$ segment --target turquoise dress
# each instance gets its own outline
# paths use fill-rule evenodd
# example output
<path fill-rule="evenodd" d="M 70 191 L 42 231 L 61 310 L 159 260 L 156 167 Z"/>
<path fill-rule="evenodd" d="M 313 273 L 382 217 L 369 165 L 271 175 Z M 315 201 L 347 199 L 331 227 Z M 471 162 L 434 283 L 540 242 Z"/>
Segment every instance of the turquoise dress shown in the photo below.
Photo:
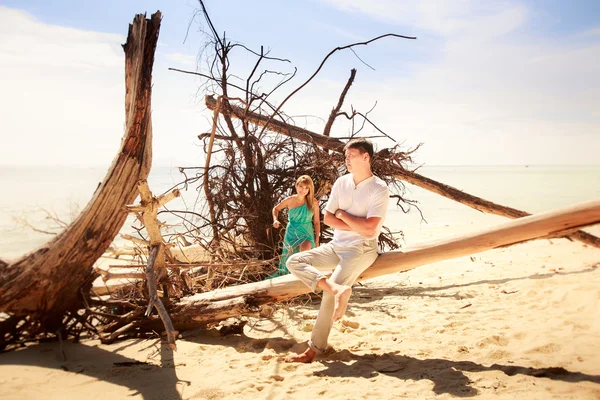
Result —
<path fill-rule="evenodd" d="M 278 270 L 275 274 L 271 275 L 270 278 L 285 275 L 289 273 L 286 264 L 288 257 L 300 251 L 300 244 L 306 240 L 311 242 L 312 248 L 316 247 L 313 220 L 314 212 L 306 206 L 306 202 L 302 205 L 288 210 L 288 218 L 289 222 L 286 228 L 281 257 Z"/>

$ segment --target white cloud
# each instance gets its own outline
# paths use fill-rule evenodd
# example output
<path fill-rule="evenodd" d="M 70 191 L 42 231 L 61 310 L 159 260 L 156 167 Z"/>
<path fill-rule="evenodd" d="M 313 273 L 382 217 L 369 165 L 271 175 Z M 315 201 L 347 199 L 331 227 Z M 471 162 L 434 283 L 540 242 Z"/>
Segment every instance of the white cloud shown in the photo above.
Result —
<path fill-rule="evenodd" d="M 0 29 L 3 40 L 0 44 L 0 85 L 4 88 L 0 93 L 0 138 L 4 144 L 0 150 L 0 159 L 3 164 L 85 163 L 90 160 L 101 164 L 100 157 L 108 157 L 110 163 L 122 136 L 124 108 L 123 104 L 124 90 L 118 83 L 122 81 L 124 57 L 119 45 L 126 40 L 123 36 L 83 31 L 44 24 L 22 11 L 0 7 Z"/>
<path fill-rule="evenodd" d="M 593 37 L 596 36 L 600 36 L 600 27 L 594 27 L 596 28 L 589 29 L 583 32 L 582 31 L 582 36 L 589 36 Z"/>
<path fill-rule="evenodd" d="M 380 82 L 357 83 L 353 89 L 352 98 L 355 106 L 366 110 L 378 99 L 379 105 L 372 115 L 383 129 L 400 140 L 406 139 L 409 145 L 426 142 L 419 152 L 419 159 L 430 164 L 597 164 L 597 157 L 591 149 L 600 149 L 600 120 L 596 112 L 600 107 L 600 77 L 592 70 L 600 61 L 600 44 L 577 49 L 542 46 L 523 47 L 499 46 L 492 52 L 476 51 L 468 58 L 466 49 L 454 49 L 436 64 L 424 65 L 415 75 Z"/>
<path fill-rule="evenodd" d="M 320 29 L 330 34 L 349 40 L 353 42 L 359 42 L 364 40 L 364 37 L 335 25 L 319 22 L 315 23 L 314 21 L 313 23 L 317 29 Z"/>
<path fill-rule="evenodd" d="M 197 65 L 198 57 L 191 55 L 180 53 L 170 53 L 165 55 L 166 60 L 170 62 L 176 63 L 185 66 L 190 67 L 194 67 Z"/>
<path fill-rule="evenodd" d="M 446 47 L 441 58 L 423 63 L 406 75 L 382 76 L 377 72 L 360 71 L 345 101 L 344 110 L 350 110 L 351 106 L 363 112 L 378 104 L 370 117 L 384 131 L 409 147 L 425 142 L 417 154 L 417 160 L 430 164 L 598 164 L 596 151 L 600 146 L 600 76 L 595 73 L 595 66 L 600 64 L 600 44 L 575 45 L 568 40 L 560 44 L 550 40 L 516 44 L 495 43 L 491 52 L 485 43 L 462 42 Z M 318 78 L 287 104 L 285 109 L 294 114 L 314 115 L 326 118 L 328 112 L 335 104 L 345 81 L 345 76 L 334 81 Z M 350 127 L 342 118 L 334 124 L 333 134 L 339 137 L 348 135 Z M 325 125 L 321 119 L 296 120 L 319 133 Z M 372 128 L 366 128 L 362 134 L 377 134 Z M 380 146 L 390 146 L 390 141 L 379 140 Z"/>
<path fill-rule="evenodd" d="M 495 2 L 482 8 L 478 2 L 404 3 L 382 0 L 373 0 L 367 8 L 357 1 L 324 0 L 346 10 L 430 30 L 417 41 L 420 59 L 394 60 L 403 70 L 387 72 L 360 69 L 344 106 L 366 111 L 377 102 L 378 106 L 370 116 L 381 128 L 410 147 L 425 141 L 418 153 L 418 160 L 430 164 L 598 164 L 597 157 L 592 150 L 600 147 L 600 75 L 595 71 L 600 62 L 600 42 L 591 35 L 581 40 L 581 32 L 558 40 L 521 34 L 526 27 L 528 11 L 518 4 Z M 0 146 L 0 163 L 35 164 L 109 164 L 118 148 L 123 132 L 124 110 L 123 53 L 119 45 L 125 41 L 125 36 L 83 31 L 43 24 L 23 12 L 0 7 L 0 33 L 4 39 L 0 46 L 0 141 L 12 144 Z M 202 157 L 196 135 L 207 130 L 210 114 L 204 111 L 203 99 L 197 97 L 198 78 L 166 70 L 181 65 L 186 69 L 196 65 L 196 56 L 179 52 L 163 53 L 167 46 L 158 47 L 153 78 L 153 117 L 155 160 L 191 164 Z M 286 104 L 283 111 L 293 115 L 314 115 L 322 118 L 298 118 L 298 123 L 319 132 L 347 79 L 346 67 L 337 76 L 330 75 L 334 81 L 319 77 Z M 369 46 L 369 59 L 392 64 L 388 46 Z M 232 61 L 238 76 L 254 61 L 240 57 Z M 349 126 L 339 119 L 334 126 L 334 136 L 347 136 Z M 339 68 L 333 61 L 326 68 Z M 337 31 L 335 26 L 324 26 L 331 31 Z M 353 35 L 345 31 L 338 31 L 340 35 Z"/>
<path fill-rule="evenodd" d="M 122 52 L 120 44 L 125 42 L 125 36 L 119 35 L 85 31 L 64 27 L 49 25 L 40 22 L 25 12 L 0 6 L 0 35 L 5 38 L 0 44 L 0 66 L 39 66 L 94 70 L 105 67 L 113 67 L 122 65 Z"/>
<path fill-rule="evenodd" d="M 391 0 L 375 0 L 367 2 L 363 0 L 321 0 L 345 11 L 365 14 L 375 19 L 400 25 L 433 31 L 445 36 L 452 35 L 473 35 L 477 37 L 483 37 L 501 35 L 514 29 L 523 23 L 527 12 L 526 8 L 520 5 L 503 2 L 489 2 L 483 3 L 476 0 L 462 0 L 458 1 L 436 0 L 409 1 Z"/>
<path fill-rule="evenodd" d="M 0 35 L 4 38 L 0 43 L 0 111 L 0 163 L 20 165 L 76 164 L 85 165 L 109 165 L 117 152 L 124 132 L 124 53 L 121 46 L 126 40 L 126 36 L 73 29 L 42 23 L 23 11 L 0 7 Z M 193 146 L 197 133 L 196 126 L 202 122 L 199 116 L 201 110 L 193 103 L 194 89 L 190 85 L 190 79 L 178 76 L 159 65 L 164 64 L 164 56 L 157 52 L 153 77 L 153 107 L 154 159 L 166 163 L 185 163 L 198 158 L 198 151 Z M 179 61 L 188 61 L 183 57 L 178 57 Z"/>
<path fill-rule="evenodd" d="M 527 28 L 527 9 L 517 4 L 498 2 L 481 9 L 478 2 L 420 2 L 411 3 L 382 0 L 367 3 L 356 0 L 324 0 L 342 9 L 362 13 L 376 19 L 433 31 L 440 35 L 441 49 L 428 60 L 411 65 L 411 69 L 402 75 L 382 77 L 374 73 L 369 82 L 356 82 L 351 91 L 354 105 L 366 110 L 377 100 L 379 105 L 372 115 L 382 128 L 400 140 L 406 139 L 409 146 L 425 141 L 418 158 L 431 164 L 561 164 L 598 164 L 597 157 L 591 149 L 600 148 L 600 119 L 597 111 L 600 107 L 600 76 L 596 70 L 600 62 L 600 41 L 576 41 L 580 33 L 558 39 L 511 33 L 518 28 Z M 432 37 L 424 33 L 422 42 L 430 43 Z"/>

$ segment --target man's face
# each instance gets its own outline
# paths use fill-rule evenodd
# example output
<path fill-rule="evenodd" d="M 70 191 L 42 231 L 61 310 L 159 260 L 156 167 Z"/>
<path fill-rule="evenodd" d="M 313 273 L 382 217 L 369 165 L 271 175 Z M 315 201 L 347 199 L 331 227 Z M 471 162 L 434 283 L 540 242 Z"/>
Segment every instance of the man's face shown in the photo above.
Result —
<path fill-rule="evenodd" d="M 349 172 L 354 172 L 352 171 L 357 169 L 364 168 L 365 164 L 368 164 L 368 155 L 366 152 L 361 154 L 359 149 L 352 148 L 348 148 L 345 152 L 345 160 L 346 166 Z"/>

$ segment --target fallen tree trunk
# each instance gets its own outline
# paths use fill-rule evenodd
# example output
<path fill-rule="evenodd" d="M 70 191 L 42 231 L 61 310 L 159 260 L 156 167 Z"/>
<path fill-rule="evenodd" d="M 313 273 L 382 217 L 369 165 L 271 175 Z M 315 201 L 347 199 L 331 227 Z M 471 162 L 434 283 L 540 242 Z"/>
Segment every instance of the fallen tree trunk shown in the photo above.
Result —
<path fill-rule="evenodd" d="M 92 265 L 107 249 L 123 225 L 127 216 L 125 205 L 132 203 L 138 194 L 137 184 L 140 179 L 146 179 L 150 171 L 152 130 L 151 117 L 151 77 L 162 14 L 158 11 L 147 20 L 144 15 L 137 15 L 129 28 L 127 41 L 123 47 L 125 52 L 126 116 L 126 128 L 121 147 L 105 177 L 86 207 L 78 217 L 67 229 L 45 245 L 11 264 L 0 266 L 0 311 L 21 315 L 33 315 L 39 318 L 41 323 L 49 327 L 59 326 L 65 311 L 79 308 L 78 296 L 85 283 L 91 285 Z"/>
<path fill-rule="evenodd" d="M 510 221 L 486 230 L 454 238 L 424 244 L 420 246 L 408 248 L 403 251 L 392 251 L 380 255 L 373 265 L 359 277 L 359 281 L 391 273 L 407 271 L 416 267 L 511 245 L 539 238 L 561 236 L 566 231 L 600 223 L 600 200 L 588 202 Z M 182 330 L 194 328 L 228 318 L 257 311 L 261 304 L 285 301 L 310 291 L 308 287 L 291 275 L 287 275 L 270 280 L 231 287 L 188 297 L 171 311 L 171 316 L 175 329 Z M 161 320 L 156 319 L 136 322 L 140 326 L 160 328 Z"/>
<path fill-rule="evenodd" d="M 503 216 L 513 219 L 531 215 L 527 212 L 494 203 L 479 197 L 471 195 L 453 187 L 439 182 L 403 168 L 397 165 L 392 165 L 396 169 L 394 176 L 399 179 L 458 202 L 482 212 Z M 231 104 L 231 116 L 263 127 L 268 122 L 268 129 L 302 141 L 315 144 L 323 148 L 342 153 L 345 142 L 338 139 L 316 133 L 273 119 L 269 122 L 269 117 L 255 112 L 249 111 Z M 585 232 L 579 231 L 570 233 L 567 238 L 600 248 L 600 238 Z M 211 110 L 216 110 L 216 100 L 211 96 L 206 95 L 205 100 L 206 106 Z"/>

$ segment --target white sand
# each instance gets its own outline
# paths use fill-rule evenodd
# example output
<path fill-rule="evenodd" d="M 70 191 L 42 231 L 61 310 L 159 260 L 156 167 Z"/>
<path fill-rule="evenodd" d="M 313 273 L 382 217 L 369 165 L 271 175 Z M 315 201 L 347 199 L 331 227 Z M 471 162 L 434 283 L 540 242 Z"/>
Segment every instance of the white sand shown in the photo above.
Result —
<path fill-rule="evenodd" d="M 221 337 L 216 330 L 204 331 L 178 341 L 178 351 L 174 353 L 155 340 L 129 340 L 106 346 L 90 341 L 79 344 L 65 343 L 62 347 L 67 360 L 61 359 L 61 347 L 57 343 L 34 345 L 22 350 L 0 354 L 0 384 L 3 399 L 120 399 L 129 398 L 160 399 L 313 399 L 418 399 L 466 397 L 509 399 L 600 399 L 600 250 L 562 239 L 542 240 L 421 267 L 411 271 L 377 278 L 355 288 L 346 317 L 335 325 L 330 338 L 334 350 L 311 364 L 289 364 L 282 361 L 289 350 L 303 351 L 319 304 L 278 309 L 270 320 L 250 318 L 243 335 Z M 133 365 L 117 364 L 139 362 Z"/>

